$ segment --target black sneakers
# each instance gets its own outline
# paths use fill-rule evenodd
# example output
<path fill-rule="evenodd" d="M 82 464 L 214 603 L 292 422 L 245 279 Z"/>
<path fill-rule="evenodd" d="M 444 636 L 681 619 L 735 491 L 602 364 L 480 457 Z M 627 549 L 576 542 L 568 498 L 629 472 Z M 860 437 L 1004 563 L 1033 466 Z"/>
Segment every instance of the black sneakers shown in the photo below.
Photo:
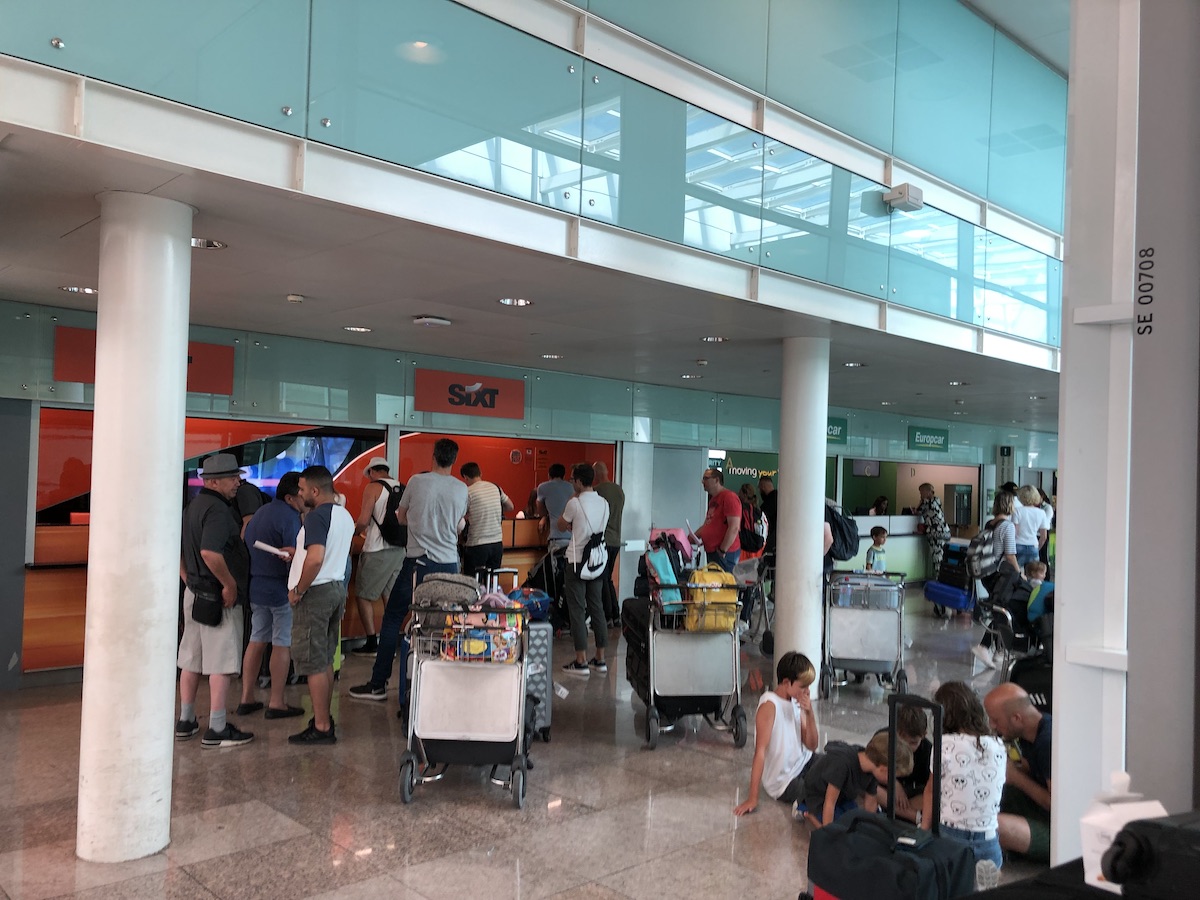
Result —
<path fill-rule="evenodd" d="M 367 683 L 350 688 L 348 692 L 350 697 L 358 699 L 364 699 L 378 701 L 382 701 L 386 699 L 386 685 L 378 685 L 372 682 Z"/>
<path fill-rule="evenodd" d="M 235 715 L 240 716 L 246 716 L 263 709 L 263 702 L 253 701 L 246 703 L 240 703 L 235 711 Z"/>
<path fill-rule="evenodd" d="M 254 737 L 253 733 L 242 732 L 231 723 L 227 723 L 223 731 L 217 732 L 210 728 L 206 730 L 201 742 L 204 748 L 221 748 L 241 746 L 252 741 Z"/>
<path fill-rule="evenodd" d="M 357 656 L 376 656 L 378 648 L 378 637 L 373 635 L 368 637 L 363 645 L 352 650 L 351 653 Z"/>
<path fill-rule="evenodd" d="M 567 674 L 586 677 L 591 674 L 588 664 L 573 660 L 562 667 L 562 673 Z"/>
<path fill-rule="evenodd" d="M 303 714 L 304 708 L 288 705 L 282 709 L 271 707 L 267 707 L 264 718 L 269 720 L 274 719 L 287 718 L 299 716 Z"/>
<path fill-rule="evenodd" d="M 606 674 L 608 671 L 608 667 L 605 661 L 597 658 L 593 658 L 588 663 L 588 665 L 592 671 L 598 674 Z"/>
<path fill-rule="evenodd" d="M 190 739 L 196 735 L 199 731 L 199 725 L 197 720 L 181 720 L 177 721 L 175 728 L 175 739 L 178 741 L 185 741 Z"/>
<path fill-rule="evenodd" d="M 337 743 L 335 722 L 331 718 L 329 731 L 321 731 L 316 728 L 314 719 L 310 718 L 307 728 L 302 732 L 289 736 L 288 740 L 289 744 L 308 745 L 328 745 Z"/>

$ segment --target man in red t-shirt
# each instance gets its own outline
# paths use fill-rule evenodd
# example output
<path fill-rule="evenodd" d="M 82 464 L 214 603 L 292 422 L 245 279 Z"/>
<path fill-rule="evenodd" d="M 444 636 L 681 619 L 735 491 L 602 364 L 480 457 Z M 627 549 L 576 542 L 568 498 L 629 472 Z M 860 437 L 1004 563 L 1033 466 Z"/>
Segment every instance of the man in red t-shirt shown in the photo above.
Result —
<path fill-rule="evenodd" d="M 710 562 L 715 562 L 727 571 L 731 571 L 739 559 L 740 551 L 739 531 L 742 515 L 742 502 L 736 493 L 724 487 L 723 475 L 719 469 L 705 469 L 702 479 L 703 486 L 709 497 L 706 518 L 700 530 L 689 535 L 692 544 L 702 544 Z"/>

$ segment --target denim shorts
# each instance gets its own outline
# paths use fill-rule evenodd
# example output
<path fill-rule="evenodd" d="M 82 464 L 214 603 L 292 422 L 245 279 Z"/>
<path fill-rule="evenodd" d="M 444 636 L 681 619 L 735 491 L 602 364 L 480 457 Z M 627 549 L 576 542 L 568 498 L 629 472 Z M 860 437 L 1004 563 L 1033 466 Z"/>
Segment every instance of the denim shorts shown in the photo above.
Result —
<path fill-rule="evenodd" d="M 984 860 L 991 860 L 999 870 L 1003 865 L 1003 857 L 996 828 L 990 832 L 991 836 L 987 837 L 988 832 L 968 831 L 943 824 L 940 829 L 941 835 L 954 838 L 968 844 L 972 849 L 976 862 Z"/>
<path fill-rule="evenodd" d="M 291 606 L 286 603 L 281 606 L 270 606 L 251 603 L 251 641 L 281 647 L 290 647 L 293 615 Z"/>

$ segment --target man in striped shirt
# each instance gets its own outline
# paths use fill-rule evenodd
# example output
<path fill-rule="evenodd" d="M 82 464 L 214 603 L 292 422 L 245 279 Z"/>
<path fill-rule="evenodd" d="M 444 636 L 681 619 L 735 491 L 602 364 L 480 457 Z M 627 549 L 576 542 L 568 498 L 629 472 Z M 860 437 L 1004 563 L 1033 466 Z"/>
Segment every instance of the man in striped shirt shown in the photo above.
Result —
<path fill-rule="evenodd" d="M 513 511 L 514 505 L 510 498 L 496 485 L 482 479 L 480 466 L 475 462 L 468 462 L 460 467 L 460 475 L 468 487 L 467 535 L 463 552 L 463 574 L 475 575 L 479 569 L 496 569 L 502 567 L 503 549 L 501 522 L 504 514 Z"/>

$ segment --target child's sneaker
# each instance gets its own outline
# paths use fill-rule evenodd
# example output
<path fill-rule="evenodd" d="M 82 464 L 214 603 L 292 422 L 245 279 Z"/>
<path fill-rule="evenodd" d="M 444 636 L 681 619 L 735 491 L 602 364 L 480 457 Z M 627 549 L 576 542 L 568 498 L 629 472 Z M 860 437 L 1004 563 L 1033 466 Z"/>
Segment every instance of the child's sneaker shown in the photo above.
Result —
<path fill-rule="evenodd" d="M 587 664 L 573 660 L 562 667 L 562 673 L 579 676 L 586 676 L 590 675 L 590 670 Z"/>
<path fill-rule="evenodd" d="M 588 665 L 592 671 L 598 674 L 606 674 L 608 671 L 606 661 L 594 658 L 589 661 Z"/>
<path fill-rule="evenodd" d="M 977 892 L 989 890 L 998 887 L 1000 878 L 1000 870 L 992 860 L 978 860 L 975 867 L 975 888 Z"/>
<path fill-rule="evenodd" d="M 802 822 L 806 821 L 805 817 L 806 807 L 801 806 L 801 801 L 794 801 L 792 805 L 792 817 L 795 821 Z"/>

